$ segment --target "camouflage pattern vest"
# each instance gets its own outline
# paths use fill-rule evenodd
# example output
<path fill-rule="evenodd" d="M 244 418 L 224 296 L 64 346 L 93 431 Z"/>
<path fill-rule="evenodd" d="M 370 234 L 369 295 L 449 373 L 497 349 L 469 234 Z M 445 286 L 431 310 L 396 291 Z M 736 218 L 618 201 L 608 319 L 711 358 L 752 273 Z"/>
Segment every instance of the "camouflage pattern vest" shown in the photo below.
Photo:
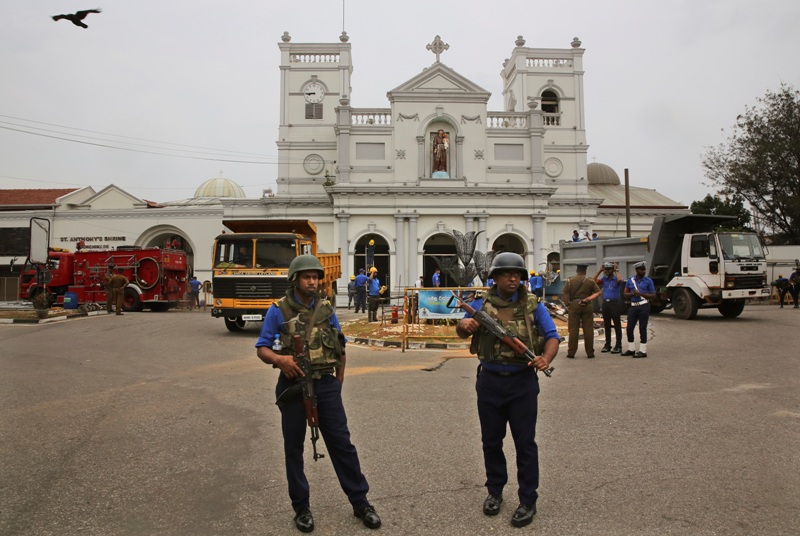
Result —
<path fill-rule="evenodd" d="M 334 312 L 330 302 L 326 299 L 317 296 L 316 300 L 322 300 L 308 339 L 309 357 L 313 369 L 340 367 L 343 350 L 339 332 L 329 323 Z M 292 355 L 292 336 L 297 333 L 304 341 L 307 333 L 307 327 L 314 314 L 314 309 L 307 307 L 294 298 L 294 288 L 290 287 L 283 298 L 277 302 L 284 319 L 284 324 L 280 331 L 280 340 L 283 348 L 279 353 L 285 355 Z"/>
<path fill-rule="evenodd" d="M 544 340 L 536 328 L 533 315 L 538 305 L 538 300 L 531 296 L 525 288 L 521 286 L 518 292 L 519 298 L 517 302 L 509 302 L 500 297 L 497 293 L 496 286 L 492 286 L 485 298 L 481 309 L 507 329 L 510 333 L 518 338 L 536 355 L 541 355 L 544 345 Z M 518 354 L 485 328 L 481 326 L 473 335 L 470 347 L 470 353 L 477 355 L 480 360 L 485 362 L 489 361 L 500 364 L 526 365 L 528 360 Z M 529 325 L 534 333 L 529 333 Z"/>

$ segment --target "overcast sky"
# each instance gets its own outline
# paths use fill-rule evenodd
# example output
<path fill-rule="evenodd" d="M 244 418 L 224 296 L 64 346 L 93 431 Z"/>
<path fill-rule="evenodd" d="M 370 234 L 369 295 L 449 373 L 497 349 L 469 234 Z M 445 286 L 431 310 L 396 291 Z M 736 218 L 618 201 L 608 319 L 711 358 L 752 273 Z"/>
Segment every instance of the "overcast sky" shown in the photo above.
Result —
<path fill-rule="evenodd" d="M 583 42 L 588 158 L 612 166 L 621 176 L 628 167 L 633 185 L 655 189 L 685 205 L 710 193 L 699 163 L 708 147 L 718 145 L 745 107 L 784 82 L 800 88 L 800 2 L 796 0 L 675 0 L 664 2 L 645 0 L 547 2 L 463 0 L 457 2 L 357 0 L 334 0 L 277 1 L 271 0 L 85 0 L 0 0 L 4 20 L 0 38 L 0 188 L 104 187 L 113 183 L 141 198 L 163 202 L 191 197 L 204 180 L 222 175 L 240 184 L 250 196 L 259 197 L 265 187 L 274 187 L 277 167 L 280 37 L 287 30 L 295 42 L 336 42 L 344 26 L 353 50 L 352 107 L 389 107 L 385 92 L 412 78 L 436 59 L 425 47 L 438 33 L 450 46 L 441 61 L 492 93 L 488 111 L 503 111 L 500 69 L 522 34 L 531 48 L 568 48 L 576 35 Z M 66 21 L 53 22 L 52 15 L 97 7 L 104 12 L 87 16 L 88 30 Z"/>

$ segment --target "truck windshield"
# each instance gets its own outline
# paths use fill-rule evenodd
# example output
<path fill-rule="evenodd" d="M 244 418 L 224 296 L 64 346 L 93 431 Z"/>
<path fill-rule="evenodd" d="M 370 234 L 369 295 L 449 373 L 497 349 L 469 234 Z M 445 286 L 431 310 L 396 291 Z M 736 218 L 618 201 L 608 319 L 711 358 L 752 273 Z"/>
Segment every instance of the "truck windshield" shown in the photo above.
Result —
<path fill-rule="evenodd" d="M 216 247 L 214 265 L 217 268 L 244 267 L 253 267 L 253 259 L 252 240 L 246 239 L 241 240 L 233 240 L 222 242 L 218 242 Z"/>
<path fill-rule="evenodd" d="M 750 233 L 722 233 L 718 235 L 723 252 L 723 258 L 727 260 L 737 260 L 741 259 L 760 260 L 766 259 L 765 257 L 761 243 L 757 235 Z"/>
<path fill-rule="evenodd" d="M 296 256 L 296 248 L 294 240 L 258 239 L 256 242 L 256 267 L 263 268 L 288 268 L 291 262 Z"/>

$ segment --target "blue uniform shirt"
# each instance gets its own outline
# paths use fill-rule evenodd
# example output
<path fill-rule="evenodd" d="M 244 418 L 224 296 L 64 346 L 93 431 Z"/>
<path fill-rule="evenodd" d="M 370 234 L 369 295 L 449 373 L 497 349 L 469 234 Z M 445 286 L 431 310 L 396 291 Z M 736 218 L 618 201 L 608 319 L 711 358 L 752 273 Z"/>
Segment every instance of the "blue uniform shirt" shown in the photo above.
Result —
<path fill-rule="evenodd" d="M 356 288 L 363 287 L 364 287 L 368 279 L 367 275 L 362 274 L 358 274 L 354 280 Z"/>
<path fill-rule="evenodd" d="M 434 287 L 440 287 L 440 274 L 436 273 L 434 273 L 432 277 L 432 283 Z"/>
<path fill-rule="evenodd" d="M 655 287 L 651 278 L 645 276 L 639 279 L 635 277 L 627 279 L 625 288 L 629 290 L 631 294 L 638 288 L 639 292 L 644 293 L 655 293 Z M 631 296 L 631 303 L 636 303 L 640 301 L 646 301 L 646 298 L 642 296 Z M 634 287 L 633 280 L 636 279 L 636 287 Z"/>
<path fill-rule="evenodd" d="M 369 279 L 368 295 L 374 297 L 380 295 L 380 280 L 376 277 L 371 278 L 373 279 Z"/>
<path fill-rule="evenodd" d="M 561 340 L 554 323 L 549 313 L 544 306 L 538 305 L 534 312 L 534 320 L 535 328 L 538 329 L 540 336 L 544 337 L 545 341 L 552 339 Z M 512 365 L 487 362 L 483 362 L 482 366 L 487 369 L 499 372 L 512 372 L 520 370 L 526 367 L 526 365 Z M 483 298 L 476 298 L 470 305 L 477 311 L 481 309 L 483 305 Z M 516 302 L 519 296 L 517 291 L 507 301 L 512 302 Z M 465 313 L 464 318 L 471 318 L 472 315 Z"/>
<path fill-rule="evenodd" d="M 260 336 L 255 345 L 257 347 L 265 346 L 271 349 L 273 345 L 276 335 L 280 335 L 280 329 L 285 320 L 281 311 L 277 304 L 273 304 L 269 309 L 264 319 L 261 331 Z M 335 311 L 330 318 L 330 325 L 341 332 L 341 328 L 337 317 Z M 313 301 L 309 307 L 313 310 L 315 304 Z M 295 300 L 299 300 L 295 293 Z"/>
<path fill-rule="evenodd" d="M 597 281 L 603 289 L 603 298 L 606 300 L 613 300 L 620 301 L 621 297 L 620 293 L 623 283 L 622 281 L 618 281 L 616 275 L 612 274 L 611 276 L 604 275 L 600 278 Z"/>
<path fill-rule="evenodd" d="M 189 281 L 189 285 L 191 286 L 191 291 L 195 293 L 199 293 L 202 283 L 198 280 L 194 279 Z"/>

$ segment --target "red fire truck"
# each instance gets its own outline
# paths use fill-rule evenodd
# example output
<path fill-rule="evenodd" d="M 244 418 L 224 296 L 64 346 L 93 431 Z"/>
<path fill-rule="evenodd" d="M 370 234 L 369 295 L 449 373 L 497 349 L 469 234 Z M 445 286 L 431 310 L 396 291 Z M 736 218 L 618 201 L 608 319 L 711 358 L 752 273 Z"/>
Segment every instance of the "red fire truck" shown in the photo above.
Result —
<path fill-rule="evenodd" d="M 185 294 L 187 280 L 187 270 L 186 255 L 184 251 L 175 249 L 143 248 L 135 246 L 122 246 L 112 250 L 70 252 L 64 249 L 50 248 L 47 266 L 33 265 L 27 259 L 20 277 L 20 300 L 32 299 L 41 292 L 48 292 L 49 303 L 56 304 L 105 304 L 106 296 L 103 285 L 104 277 L 112 265 L 115 274 L 119 268 L 129 281 L 129 285 L 125 288 L 123 310 L 128 311 L 141 311 L 145 306 L 154 311 L 163 311 L 178 304 Z"/>

